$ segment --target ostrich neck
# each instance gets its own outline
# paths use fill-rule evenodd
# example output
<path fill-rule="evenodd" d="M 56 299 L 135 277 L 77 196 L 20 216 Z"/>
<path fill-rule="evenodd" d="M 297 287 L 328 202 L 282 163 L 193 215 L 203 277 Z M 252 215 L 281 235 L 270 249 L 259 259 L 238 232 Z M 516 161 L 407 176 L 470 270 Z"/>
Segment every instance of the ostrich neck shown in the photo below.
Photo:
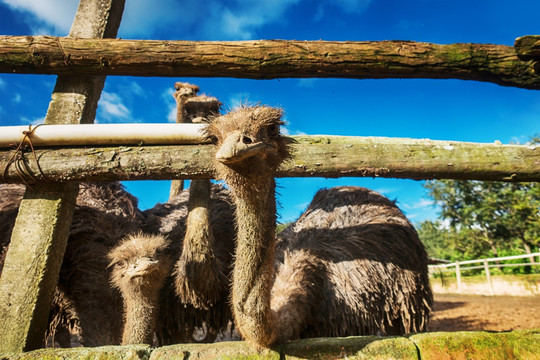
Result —
<path fill-rule="evenodd" d="M 213 234 L 210 225 L 210 200 L 211 184 L 209 179 L 196 179 L 191 182 L 190 188 L 189 205 L 189 211 L 186 223 L 186 234 L 183 246 L 184 249 L 183 254 L 186 250 L 190 253 L 200 254 L 204 261 L 204 256 L 208 255 L 212 256 L 214 254 L 207 254 L 213 249 Z"/>
<path fill-rule="evenodd" d="M 233 309 L 238 329 L 245 338 L 259 345 L 266 346 L 272 343 L 275 338 L 274 331 L 274 320 L 270 308 L 270 296 L 273 280 L 273 272 L 275 237 L 276 207 L 275 198 L 275 179 L 271 176 L 261 176 L 262 181 L 244 182 L 236 186 L 235 192 L 236 212 L 238 227 L 238 236 L 235 265 L 233 275 Z"/>
<path fill-rule="evenodd" d="M 184 102 L 181 100 L 177 100 L 177 108 L 176 123 L 182 123 L 186 122 L 184 118 Z"/>
<path fill-rule="evenodd" d="M 159 291 L 146 291 L 136 290 L 124 298 L 125 304 L 125 320 L 122 341 L 122 345 L 131 344 L 152 344 L 155 327 L 156 317 L 158 313 L 158 295 Z"/>

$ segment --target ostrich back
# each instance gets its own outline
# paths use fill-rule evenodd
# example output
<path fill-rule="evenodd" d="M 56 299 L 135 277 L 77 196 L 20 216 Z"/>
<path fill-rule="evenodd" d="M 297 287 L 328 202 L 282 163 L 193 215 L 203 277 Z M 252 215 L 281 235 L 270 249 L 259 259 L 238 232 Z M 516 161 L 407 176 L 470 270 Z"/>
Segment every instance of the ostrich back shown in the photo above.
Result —
<path fill-rule="evenodd" d="M 424 331 L 429 318 L 432 301 L 427 269 L 427 254 L 413 226 L 393 202 L 373 191 L 359 187 L 337 187 L 318 191 L 308 208 L 297 221 L 285 229 L 278 237 L 275 263 L 277 274 L 273 289 L 273 297 L 280 299 L 279 295 L 287 286 L 296 270 L 304 273 L 302 280 L 307 288 L 296 300 L 302 305 L 293 310 L 284 301 L 274 306 L 289 311 L 302 311 L 302 315 L 295 314 L 296 318 L 303 318 L 305 323 L 297 329 L 297 337 L 330 336 L 343 336 L 373 334 L 388 335 Z M 289 294 L 288 299 L 296 299 Z"/>
<path fill-rule="evenodd" d="M 213 251 L 219 271 L 225 275 L 221 278 L 227 283 L 215 285 L 223 290 L 220 301 L 216 303 L 208 309 L 200 309 L 180 301 L 174 290 L 174 273 L 170 276 L 164 287 L 160 305 L 161 309 L 156 330 L 160 345 L 197 341 L 192 334 L 205 327 L 208 331 L 207 335 L 202 337 L 202 341 L 212 341 L 216 333 L 225 329 L 232 318 L 229 306 L 229 283 L 232 259 L 232 255 L 234 251 L 234 240 L 236 235 L 233 205 L 229 191 L 220 185 L 213 184 L 211 188 L 210 224 L 215 240 Z M 158 204 L 153 208 L 144 211 L 145 220 L 144 231 L 153 234 L 160 234 L 167 237 L 171 240 L 170 257 L 176 260 L 181 256 L 183 242 L 186 231 L 186 220 L 188 213 L 189 189 L 185 189 L 166 203 Z"/>
<path fill-rule="evenodd" d="M 124 190 L 120 182 L 80 184 L 79 194 L 77 200 L 67 245 L 51 310 L 47 342 L 53 345 L 55 338 L 63 346 L 79 345 L 94 346 L 120 343 L 122 324 L 122 300 L 120 294 L 110 286 L 107 253 L 127 233 L 136 231 L 140 229 L 141 214 L 137 211 L 137 200 Z M 25 187 L 21 185 L 1 185 L 0 190 L 0 220 L 2 251 L 0 258 L 4 257 L 8 246 L 20 202 L 24 193 Z"/>

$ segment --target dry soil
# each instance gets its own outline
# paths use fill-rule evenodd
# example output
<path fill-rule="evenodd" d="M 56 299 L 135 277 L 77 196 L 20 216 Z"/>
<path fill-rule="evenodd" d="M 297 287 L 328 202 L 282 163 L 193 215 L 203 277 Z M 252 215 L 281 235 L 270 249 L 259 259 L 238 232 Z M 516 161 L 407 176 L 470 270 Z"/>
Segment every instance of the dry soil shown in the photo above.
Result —
<path fill-rule="evenodd" d="M 467 330 L 476 331 L 480 330 L 503 331 L 522 329 L 540 329 L 540 296 L 488 296 L 470 295 L 436 294 L 435 299 L 433 317 L 427 331 L 460 331 Z"/>

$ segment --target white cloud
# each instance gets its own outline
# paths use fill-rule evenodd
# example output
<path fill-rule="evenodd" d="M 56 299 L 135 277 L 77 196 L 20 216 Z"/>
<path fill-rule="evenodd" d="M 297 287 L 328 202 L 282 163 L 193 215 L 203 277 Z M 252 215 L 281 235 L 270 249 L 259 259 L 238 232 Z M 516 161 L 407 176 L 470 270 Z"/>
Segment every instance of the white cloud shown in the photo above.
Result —
<path fill-rule="evenodd" d="M 265 1 L 243 0 L 236 0 L 234 6 L 230 6 L 222 10 L 221 15 L 217 20 L 222 32 L 231 38 L 242 39 L 252 39 L 257 37 L 257 30 L 261 27 L 265 25 L 282 21 L 284 13 L 292 6 L 300 2 L 302 0 L 283 0 Z"/>
<path fill-rule="evenodd" d="M 415 203 L 411 204 L 403 204 L 403 207 L 407 209 L 422 209 L 428 207 L 432 207 L 434 204 L 433 200 L 421 198 L 420 200 Z"/>
<path fill-rule="evenodd" d="M 22 97 L 19 93 L 15 93 L 12 99 L 13 102 L 16 103 L 20 103 L 22 99 Z"/>
<path fill-rule="evenodd" d="M 141 96 L 145 96 L 145 94 L 144 90 L 136 81 L 132 81 L 130 84 L 130 88 L 132 93 L 135 95 Z"/>
<path fill-rule="evenodd" d="M 35 125 L 43 124 L 45 120 L 45 117 L 41 117 L 33 119 L 32 119 L 25 117 L 21 117 L 21 122 L 22 124 Z"/>
<path fill-rule="evenodd" d="M 272 1 L 238 0 L 227 2 L 215 0 L 208 0 L 203 2 L 196 0 L 187 0 L 180 2 L 172 0 L 161 0 L 159 6 L 147 0 L 131 0 L 126 2 L 123 20 L 120 29 L 119 36 L 126 37 L 150 38 L 154 32 L 165 34 L 189 33 L 191 38 L 212 40 L 251 39 L 257 37 L 257 32 L 262 26 L 282 20 L 285 11 L 302 0 L 276 0 Z"/>
<path fill-rule="evenodd" d="M 172 87 L 168 87 L 161 93 L 161 97 L 165 105 L 168 110 L 167 115 L 167 121 L 173 123 L 177 122 L 176 121 L 177 110 L 176 109 L 176 102 L 174 99 L 173 95 L 174 91 Z"/>
<path fill-rule="evenodd" d="M 167 121 L 173 123 L 177 122 L 176 121 L 177 115 L 177 110 L 175 106 L 171 106 L 168 113 L 167 117 Z"/>
<path fill-rule="evenodd" d="M 149 1 L 145 0 L 130 0 L 126 2 L 118 36 L 126 38 L 163 38 L 163 36 L 178 36 L 189 33 L 190 39 L 225 40 L 232 40 L 253 39 L 258 37 L 258 32 L 263 26 L 284 21 L 284 13 L 303 0 L 276 0 L 272 1 L 238 0 L 227 1 L 215 0 L 200 1 L 196 0 L 186 0 L 182 1 L 170 0 Z M 67 35 L 73 21 L 77 8 L 78 1 L 72 0 L 0 0 L 14 10 L 20 12 L 34 34 L 49 34 L 61 36 Z M 346 12 L 353 13 L 360 13 L 368 7 L 372 0 L 338 0 L 334 4 Z M 319 6 L 316 17 L 323 15 L 323 7 Z"/>
<path fill-rule="evenodd" d="M 282 126 L 280 129 L 281 134 L 285 136 L 303 135 L 307 135 L 305 132 L 288 128 Z"/>
<path fill-rule="evenodd" d="M 398 191 L 398 189 L 392 188 L 378 188 L 373 190 L 382 194 L 388 194 L 393 193 Z"/>
<path fill-rule="evenodd" d="M 78 5 L 78 1 L 70 0 L 0 0 L 14 10 L 23 14 L 22 18 L 29 27 L 34 35 L 39 34 L 45 34 L 63 36 L 67 35 L 73 21 Z"/>
<path fill-rule="evenodd" d="M 236 93 L 231 95 L 228 100 L 228 104 L 223 104 L 225 105 L 225 109 L 233 109 L 243 104 L 248 104 L 250 103 L 249 98 L 250 94 L 246 92 L 239 92 L 241 93 Z"/>
<path fill-rule="evenodd" d="M 112 120 L 116 118 L 127 119 L 130 115 L 130 110 L 124 105 L 122 100 L 118 94 L 103 91 L 100 99 L 98 105 L 98 109 L 101 117 L 106 120 Z"/>
<path fill-rule="evenodd" d="M 6 88 L 6 84 L 5 79 L 4 81 L 1 77 L 0 79 L 0 89 L 4 89 Z"/>

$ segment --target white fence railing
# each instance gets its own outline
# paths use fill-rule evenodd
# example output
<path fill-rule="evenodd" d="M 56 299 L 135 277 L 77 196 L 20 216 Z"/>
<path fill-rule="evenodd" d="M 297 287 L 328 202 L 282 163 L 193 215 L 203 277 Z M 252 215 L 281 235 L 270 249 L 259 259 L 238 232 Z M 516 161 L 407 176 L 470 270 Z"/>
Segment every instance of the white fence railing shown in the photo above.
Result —
<path fill-rule="evenodd" d="M 430 274 L 445 272 L 455 272 L 456 276 L 457 288 L 458 293 L 462 291 L 462 285 L 461 272 L 463 271 L 477 269 L 484 269 L 491 295 L 494 295 L 494 290 L 491 278 L 490 268 L 514 267 L 527 266 L 540 266 L 540 256 L 540 252 L 535 253 L 495 258 L 489 258 L 473 260 L 460 261 L 452 263 L 431 265 L 428 266 Z M 505 261 L 517 259 L 529 259 L 529 262 L 515 263 L 502 263 Z M 478 263 L 482 264 L 480 265 L 467 266 L 463 267 L 465 265 L 477 264 Z M 535 256 L 539 258 L 539 260 L 535 260 Z M 489 264 L 494 262 L 497 264 Z"/>

